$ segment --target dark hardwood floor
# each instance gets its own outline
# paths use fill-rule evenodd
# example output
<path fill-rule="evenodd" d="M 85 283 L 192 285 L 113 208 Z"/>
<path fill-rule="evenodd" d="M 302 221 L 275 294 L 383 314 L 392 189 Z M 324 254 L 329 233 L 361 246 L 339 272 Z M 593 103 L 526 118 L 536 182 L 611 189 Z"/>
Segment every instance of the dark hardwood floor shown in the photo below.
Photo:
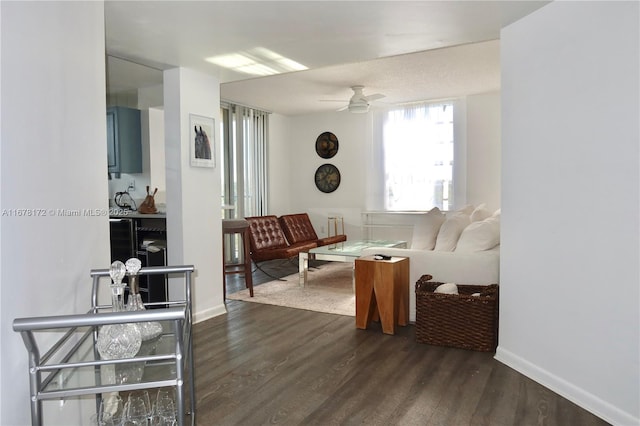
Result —
<path fill-rule="evenodd" d="M 393 336 L 383 334 L 377 324 L 368 330 L 355 329 L 354 317 L 349 317 L 239 301 L 227 301 L 227 314 L 194 325 L 197 425 L 444 425 L 559 425 L 607 425 L 603 421 L 560 396 L 493 359 L 492 354 L 415 343 L 414 326 L 403 327 Z M 263 282 L 271 280 L 254 273 L 254 281 Z M 277 267 L 287 276 L 289 267 L 283 264 Z M 238 276 L 238 288 L 244 288 L 244 280 Z"/>

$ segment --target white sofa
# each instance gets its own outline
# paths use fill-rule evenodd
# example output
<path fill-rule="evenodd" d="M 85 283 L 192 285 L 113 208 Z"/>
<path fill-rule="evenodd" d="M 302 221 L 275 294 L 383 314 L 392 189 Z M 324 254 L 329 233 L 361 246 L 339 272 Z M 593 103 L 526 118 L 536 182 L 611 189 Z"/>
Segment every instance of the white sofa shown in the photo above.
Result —
<path fill-rule="evenodd" d="M 484 204 L 476 207 L 468 206 L 458 211 L 450 213 L 447 217 L 436 208 L 424 215 L 423 219 L 415 225 L 411 247 L 406 249 L 375 247 L 363 250 L 362 256 L 369 256 L 377 254 L 406 257 L 410 258 L 410 321 L 415 322 L 416 311 L 415 300 L 415 283 L 424 274 L 432 275 L 435 282 L 452 282 L 460 284 L 486 285 L 499 283 L 500 256 L 499 233 L 499 211 L 492 213 L 484 211 Z"/>

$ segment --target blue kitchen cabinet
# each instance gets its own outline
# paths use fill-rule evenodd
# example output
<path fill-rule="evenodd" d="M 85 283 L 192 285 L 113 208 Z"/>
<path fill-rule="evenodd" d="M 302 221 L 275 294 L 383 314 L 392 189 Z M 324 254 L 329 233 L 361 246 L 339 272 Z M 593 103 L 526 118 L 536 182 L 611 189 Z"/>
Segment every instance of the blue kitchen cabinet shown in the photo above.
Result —
<path fill-rule="evenodd" d="M 142 173 L 141 119 L 140 110 L 123 107 L 109 107 L 106 114 L 107 122 L 108 169 L 109 173 Z"/>

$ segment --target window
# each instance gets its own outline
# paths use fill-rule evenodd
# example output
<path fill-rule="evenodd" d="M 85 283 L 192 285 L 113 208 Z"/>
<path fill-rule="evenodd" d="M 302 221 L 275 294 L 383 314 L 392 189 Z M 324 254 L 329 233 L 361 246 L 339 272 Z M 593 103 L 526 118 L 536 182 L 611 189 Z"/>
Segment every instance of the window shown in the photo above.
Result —
<path fill-rule="evenodd" d="M 382 128 L 383 163 L 384 173 L 384 209 L 393 211 L 428 210 L 436 206 L 443 210 L 448 210 L 453 207 L 454 125 L 453 102 L 433 104 L 419 104 L 391 110 L 385 113 Z"/>
<path fill-rule="evenodd" d="M 268 113 L 245 107 L 231 104 L 223 103 L 221 107 L 222 122 L 220 127 L 221 135 L 222 158 L 221 177 L 222 191 L 223 219 L 229 219 L 265 215 L 267 211 L 267 155 Z M 243 262 L 239 242 L 239 234 L 233 234 L 226 243 L 226 263 L 239 263 Z"/>
<path fill-rule="evenodd" d="M 228 207 L 222 218 L 239 218 L 267 214 L 267 155 L 268 113 L 250 108 L 231 104 L 223 103 L 221 112 L 222 120 L 221 132 L 223 165 L 222 170 L 222 204 Z"/>

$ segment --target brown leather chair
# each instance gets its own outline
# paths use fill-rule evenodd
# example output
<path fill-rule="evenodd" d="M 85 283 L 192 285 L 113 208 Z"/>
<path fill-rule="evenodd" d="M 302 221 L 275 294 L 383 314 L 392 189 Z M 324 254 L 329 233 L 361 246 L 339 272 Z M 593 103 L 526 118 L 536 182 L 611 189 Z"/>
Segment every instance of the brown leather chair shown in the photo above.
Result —
<path fill-rule="evenodd" d="M 265 216 L 257 216 L 245 218 L 249 224 L 250 255 L 253 261 L 260 270 L 266 274 L 270 275 L 260 268 L 259 262 L 277 259 L 291 259 L 298 256 L 299 253 L 317 247 L 317 243 L 312 241 L 293 243 L 288 242 L 276 215 L 267 215 Z"/>
<path fill-rule="evenodd" d="M 321 238 L 318 237 L 307 213 L 281 215 L 279 221 L 284 232 L 285 237 L 291 244 L 307 242 L 315 242 L 318 246 L 322 246 L 336 244 L 347 240 L 347 236 L 343 234 Z"/>

